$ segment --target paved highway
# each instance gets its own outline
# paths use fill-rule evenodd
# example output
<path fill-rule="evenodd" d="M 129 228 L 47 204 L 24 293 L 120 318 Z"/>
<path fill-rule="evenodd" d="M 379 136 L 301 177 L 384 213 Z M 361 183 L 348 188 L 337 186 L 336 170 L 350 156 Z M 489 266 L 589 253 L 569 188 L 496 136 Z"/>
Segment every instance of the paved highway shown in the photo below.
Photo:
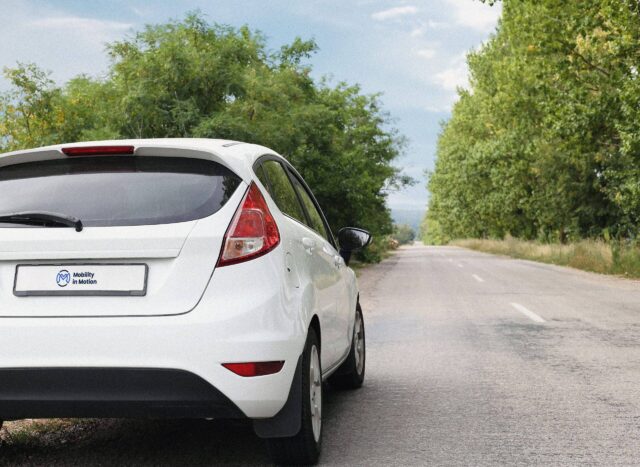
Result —
<path fill-rule="evenodd" d="M 323 465 L 511 465 L 640 464 L 640 283 L 562 268 L 478 253 L 451 247 L 425 247 L 421 245 L 401 248 L 391 259 L 361 272 L 360 284 L 368 338 L 367 380 L 359 392 L 326 392 Z M 269 461 L 262 443 L 254 437 L 249 424 L 181 421 L 112 421 L 45 425 L 40 436 L 20 435 L 17 424 L 2 432 L 0 463 L 42 465 L 131 464 L 264 464 Z"/>
<path fill-rule="evenodd" d="M 369 338 L 368 384 L 359 395 L 335 396 L 328 427 L 324 461 L 333 463 L 344 461 L 366 464 L 429 465 L 562 464 L 640 464 L 640 283 L 526 261 L 521 261 L 449 247 L 438 248 L 418 246 L 404 249 L 388 261 L 364 272 L 362 279 L 363 305 L 367 311 Z M 349 419 L 358 425 L 350 428 Z"/>

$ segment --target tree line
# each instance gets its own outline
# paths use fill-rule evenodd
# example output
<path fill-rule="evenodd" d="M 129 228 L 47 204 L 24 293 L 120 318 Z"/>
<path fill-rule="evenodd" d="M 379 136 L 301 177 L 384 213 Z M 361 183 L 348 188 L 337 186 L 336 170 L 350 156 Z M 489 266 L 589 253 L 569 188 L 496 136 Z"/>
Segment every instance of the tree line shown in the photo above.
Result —
<path fill-rule="evenodd" d="M 640 9 L 638 0 L 600 0 L 578 1 L 552 0 L 503 0 L 502 17 L 495 32 L 480 49 L 468 55 L 470 89 L 461 90 L 449 121 L 444 124 L 438 142 L 435 170 L 429 176 L 428 187 L 431 195 L 423 229 L 429 242 L 440 243 L 456 238 L 502 238 L 507 235 L 527 239 L 564 242 L 583 238 L 636 239 L 640 220 Z"/>
<path fill-rule="evenodd" d="M 403 151 L 405 139 L 391 126 L 389 116 L 383 109 L 378 95 L 364 95 L 358 86 L 342 82 L 333 85 L 326 79 L 313 79 L 308 59 L 318 50 L 314 42 L 297 39 L 275 51 L 269 50 L 264 35 L 247 27 L 236 28 L 208 22 L 197 12 L 180 21 L 149 26 L 125 39 L 106 45 L 111 64 L 104 78 L 78 76 L 61 85 L 54 83 L 49 74 L 34 64 L 21 64 L 3 71 L 12 88 L 0 97 L 0 152 L 66 142 L 127 138 L 197 137 L 232 139 L 265 145 L 279 152 L 297 167 L 316 195 L 334 231 L 346 225 L 356 225 L 370 230 L 380 241 L 365 253 L 365 259 L 376 260 L 387 242 L 383 237 L 392 232 L 392 221 L 386 203 L 387 191 L 412 182 L 392 163 Z"/>

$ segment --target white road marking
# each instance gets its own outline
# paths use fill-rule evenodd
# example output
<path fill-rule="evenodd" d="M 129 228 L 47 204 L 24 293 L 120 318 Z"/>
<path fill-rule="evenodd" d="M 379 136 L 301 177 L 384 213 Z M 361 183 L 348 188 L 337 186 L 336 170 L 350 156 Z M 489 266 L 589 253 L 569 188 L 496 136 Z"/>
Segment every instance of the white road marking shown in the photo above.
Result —
<path fill-rule="evenodd" d="M 479 276 L 475 274 L 472 274 L 472 277 L 477 281 L 481 283 L 484 282 L 484 279 L 483 279 Z"/>
<path fill-rule="evenodd" d="M 453 259 L 451 258 L 448 259 L 449 262 L 453 262 Z"/>
<path fill-rule="evenodd" d="M 457 267 L 462 268 L 464 267 L 462 264 L 458 263 L 457 262 Z"/>
<path fill-rule="evenodd" d="M 535 313 L 529 310 L 525 307 L 523 305 L 516 303 L 511 303 L 512 306 L 516 309 L 535 322 L 542 323 L 546 322 L 545 321 L 544 319 Z"/>

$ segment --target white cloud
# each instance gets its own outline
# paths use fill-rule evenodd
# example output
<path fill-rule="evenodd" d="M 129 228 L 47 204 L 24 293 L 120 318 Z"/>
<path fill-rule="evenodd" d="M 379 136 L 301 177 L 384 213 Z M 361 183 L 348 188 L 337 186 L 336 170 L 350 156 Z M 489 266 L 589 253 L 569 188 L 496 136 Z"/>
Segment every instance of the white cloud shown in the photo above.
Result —
<path fill-rule="evenodd" d="M 447 113 L 451 111 L 452 100 L 450 100 L 440 104 L 427 104 L 422 108 L 426 111 L 432 113 Z M 453 96 L 452 99 L 455 100 L 455 96 Z"/>
<path fill-rule="evenodd" d="M 61 47 L 67 50 L 70 55 L 89 53 L 98 55 L 103 53 L 106 43 L 122 37 L 133 28 L 133 24 L 128 23 L 73 16 L 52 16 L 31 21 L 25 23 L 25 29 L 36 31 L 45 35 L 52 41 L 58 42 Z M 83 53 L 82 48 L 90 49 Z"/>
<path fill-rule="evenodd" d="M 448 65 L 440 71 L 434 74 L 433 79 L 434 84 L 447 91 L 454 91 L 459 87 L 465 88 L 469 86 L 468 77 L 468 68 L 466 62 L 466 54 L 461 54 L 450 61 Z"/>
<path fill-rule="evenodd" d="M 435 83 L 445 90 L 450 91 L 454 91 L 459 87 L 463 88 L 468 86 L 467 70 L 466 66 L 458 66 L 449 68 L 435 74 Z"/>
<path fill-rule="evenodd" d="M 464 87 L 468 84 L 466 67 L 455 67 L 451 68 L 448 68 L 440 72 L 435 75 L 435 82 L 441 87 L 446 90 L 454 90 L 459 87 Z"/>
<path fill-rule="evenodd" d="M 68 16 L 64 17 L 52 17 L 31 21 L 28 25 L 42 29 L 58 30 L 62 29 L 75 32 L 79 31 L 95 33 L 101 34 L 109 31 L 116 32 L 125 32 L 131 28 L 133 24 L 110 21 L 99 20 L 90 18 L 85 18 L 73 16 Z"/>
<path fill-rule="evenodd" d="M 406 5 L 408 6 L 396 7 L 376 12 L 371 15 L 372 19 L 379 21 L 383 21 L 387 20 L 396 19 L 405 16 L 412 16 L 418 13 L 418 9 L 414 6 Z"/>
<path fill-rule="evenodd" d="M 416 38 L 424 36 L 429 30 L 439 30 L 444 29 L 449 27 L 449 23 L 439 21 L 435 21 L 430 19 L 430 20 L 420 24 L 420 26 L 416 27 L 410 32 L 410 36 Z"/>
<path fill-rule="evenodd" d="M 0 66 L 14 67 L 16 62 L 35 63 L 43 69 L 52 71 L 52 77 L 56 82 L 61 83 L 78 74 L 85 73 L 96 76 L 105 73 L 108 67 L 109 60 L 105 52 L 105 44 L 120 39 L 136 26 L 126 20 L 122 22 L 82 16 L 62 10 L 54 6 L 37 5 L 32 2 L 7 0 L 7 5 L 3 4 L 5 26 L 0 29 Z M 0 92 L 8 89 L 9 83 L 0 77 Z"/>
<path fill-rule="evenodd" d="M 470 28 L 483 33 L 489 33 L 494 29 L 501 14 L 501 8 L 500 4 L 490 6 L 477 0 L 446 0 L 447 4 L 453 9 L 453 16 L 457 25 Z"/>
<path fill-rule="evenodd" d="M 432 48 L 421 48 L 416 51 L 416 54 L 422 58 L 429 59 L 433 58 L 436 54 L 436 50 Z"/>
<path fill-rule="evenodd" d="M 430 20 L 427 21 L 427 26 L 431 29 L 443 29 L 449 27 L 449 24 L 445 22 L 436 21 Z"/>

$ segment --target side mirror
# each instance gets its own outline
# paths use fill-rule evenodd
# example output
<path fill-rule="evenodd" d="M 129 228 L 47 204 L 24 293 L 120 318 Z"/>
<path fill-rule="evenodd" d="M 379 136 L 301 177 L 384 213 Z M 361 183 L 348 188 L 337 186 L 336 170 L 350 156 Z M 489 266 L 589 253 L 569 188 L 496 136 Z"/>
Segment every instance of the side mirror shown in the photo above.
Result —
<path fill-rule="evenodd" d="M 359 228 L 351 227 L 344 227 L 338 231 L 338 241 L 340 248 L 340 254 L 348 266 L 352 252 L 361 250 L 370 244 L 372 240 L 371 234 L 367 231 Z"/>

